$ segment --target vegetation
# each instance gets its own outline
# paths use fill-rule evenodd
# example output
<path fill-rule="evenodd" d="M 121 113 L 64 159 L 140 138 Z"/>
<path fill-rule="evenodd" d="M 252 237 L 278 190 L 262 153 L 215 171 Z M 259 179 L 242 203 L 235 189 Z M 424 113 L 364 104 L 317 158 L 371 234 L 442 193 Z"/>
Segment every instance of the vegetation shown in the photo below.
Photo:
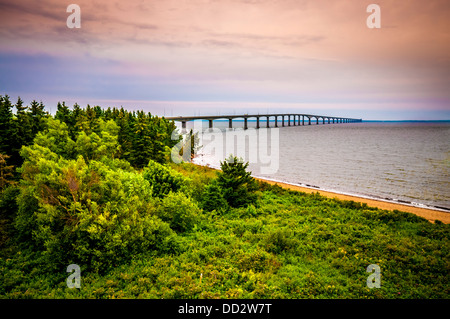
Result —
<path fill-rule="evenodd" d="M 15 115 L 8 97 L 0 97 L 0 141 L 0 175 L 2 184 L 0 198 L 0 297 L 5 298 L 449 298 L 449 225 L 430 222 L 408 213 L 375 209 L 363 204 L 287 190 L 254 180 L 246 170 L 247 165 L 233 156 L 221 163 L 221 172 L 187 163 L 175 164 L 169 162 L 171 150 L 181 139 L 172 140 L 173 123 L 141 112 L 131 113 L 122 109 L 80 108 L 76 104 L 72 110 L 60 103 L 55 117 L 46 113 L 41 103 L 33 102 L 30 111 L 18 99 Z M 371 289 L 366 286 L 367 266 L 377 264 L 381 270 L 381 287 Z M 81 288 L 67 288 L 68 264 L 78 264 L 81 269 Z"/>

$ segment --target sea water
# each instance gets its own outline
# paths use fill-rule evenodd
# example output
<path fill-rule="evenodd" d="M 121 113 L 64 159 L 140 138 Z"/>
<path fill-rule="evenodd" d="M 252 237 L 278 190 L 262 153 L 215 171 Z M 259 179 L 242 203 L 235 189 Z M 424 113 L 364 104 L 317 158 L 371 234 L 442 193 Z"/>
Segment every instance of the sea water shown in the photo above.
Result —
<path fill-rule="evenodd" d="M 325 190 L 379 199 L 396 201 L 421 206 L 428 206 L 450 211 L 450 122 L 368 122 L 345 124 L 315 124 L 302 126 L 289 126 L 281 127 L 281 120 L 278 121 L 278 128 L 274 128 L 274 121 L 270 122 L 272 134 L 265 132 L 263 138 L 255 141 L 247 135 L 264 130 L 255 130 L 256 121 L 248 121 L 249 130 L 243 130 L 243 121 L 233 120 L 234 133 L 234 143 L 240 139 L 247 142 L 239 145 L 245 145 L 244 160 L 248 161 L 252 154 L 261 153 L 261 140 L 269 150 L 264 153 L 277 156 L 271 160 L 278 162 L 274 170 L 261 170 L 267 163 L 251 160 L 248 168 L 254 176 Z M 224 151 L 218 152 L 224 142 L 218 138 L 208 139 L 208 130 L 203 130 L 203 146 L 194 162 L 218 168 L 221 161 L 229 155 Z M 214 121 L 214 127 L 226 132 L 228 125 L 227 121 Z M 262 120 L 259 126 L 266 127 L 266 121 Z M 207 121 L 203 121 L 203 128 L 206 128 Z"/>

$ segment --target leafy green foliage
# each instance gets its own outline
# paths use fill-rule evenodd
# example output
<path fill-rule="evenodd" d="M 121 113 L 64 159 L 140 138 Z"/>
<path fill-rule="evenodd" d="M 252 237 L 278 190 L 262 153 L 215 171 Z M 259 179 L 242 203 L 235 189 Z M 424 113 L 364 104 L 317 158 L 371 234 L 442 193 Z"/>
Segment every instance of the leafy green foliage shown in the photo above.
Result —
<path fill-rule="evenodd" d="M 150 161 L 145 169 L 144 168 L 143 175 L 144 179 L 148 181 L 152 187 L 154 196 L 160 197 L 161 198 L 167 195 L 171 192 L 176 192 L 180 190 L 187 183 L 187 179 L 180 174 L 170 168 L 166 166 L 153 161 Z"/>
<path fill-rule="evenodd" d="M 154 248 L 167 236 L 173 236 L 169 227 L 155 215 L 155 203 L 152 199 L 152 192 L 149 183 L 139 174 L 118 169 L 113 170 L 101 162 L 91 160 L 88 164 L 80 154 L 76 160 L 67 160 L 41 146 L 23 147 L 24 165 L 22 171 L 24 182 L 23 197 L 32 192 L 37 200 L 33 213 L 30 214 L 28 202 L 32 199 L 19 202 L 18 220 L 31 220 L 33 225 L 31 236 L 36 245 L 42 247 L 50 260 L 62 263 L 78 263 L 90 266 L 94 269 L 102 269 L 132 254 Z M 30 224 L 26 222 L 21 231 L 29 231 Z"/>
<path fill-rule="evenodd" d="M 433 224 L 412 214 L 380 210 L 368 207 L 355 207 L 352 203 L 326 198 L 316 194 L 300 193 L 261 183 L 262 192 L 257 205 L 230 209 L 228 215 L 201 214 L 192 199 L 180 192 L 167 194 L 158 204 L 154 203 L 155 215 L 163 219 L 177 231 L 178 235 L 164 236 L 154 249 L 129 257 L 121 257 L 122 262 L 102 273 L 91 271 L 82 262 L 82 289 L 68 289 L 65 283 L 67 276 L 64 265 L 59 271 L 45 272 L 46 259 L 24 248 L 0 260 L 0 294 L 10 298 L 42 297 L 47 298 L 444 298 L 448 297 L 448 267 L 450 226 L 442 223 Z M 206 184 L 205 189 L 213 177 L 213 171 L 205 172 L 205 168 L 187 164 L 176 167 L 179 173 Z M 368 264 L 378 264 L 381 269 L 381 289 L 366 288 Z M 138 179 L 130 184 L 138 186 L 142 182 Z M 209 179 L 202 180 L 199 176 L 210 175 Z M 178 211 L 177 207 L 192 207 Z"/>
<path fill-rule="evenodd" d="M 221 163 L 221 172 L 218 173 L 217 183 L 222 190 L 223 196 L 231 207 L 241 207 L 255 202 L 257 198 L 255 192 L 257 188 L 256 182 L 254 180 L 251 176 L 251 172 L 247 172 L 248 163 L 244 163 L 239 159 L 230 155 L 231 156 Z"/>
<path fill-rule="evenodd" d="M 174 193 L 170 192 L 162 201 L 157 213 L 160 218 L 165 221 L 168 222 L 171 228 L 178 232 L 184 232 L 192 229 L 200 220 L 201 212 L 196 203 L 195 203 L 183 193 Z"/>
<path fill-rule="evenodd" d="M 202 195 L 201 202 L 201 206 L 207 211 L 211 211 L 215 210 L 219 212 L 224 212 L 228 210 L 229 206 L 227 201 L 222 194 L 222 189 L 219 185 L 216 178 L 204 187 L 204 191 Z"/>
<path fill-rule="evenodd" d="M 11 165 L 7 165 L 7 159 L 9 159 L 9 156 L 0 153 L 0 192 L 4 189 L 9 185 L 16 183 L 13 179 L 14 176 L 13 171 L 13 166 Z"/>
<path fill-rule="evenodd" d="M 16 199 L 19 193 L 19 188 L 15 186 L 9 186 L 0 192 L 0 249 L 5 246 L 14 233 L 14 229 L 13 224 L 17 210 L 17 204 Z"/>
<path fill-rule="evenodd" d="M 374 209 L 363 204 L 286 190 L 280 187 L 254 181 L 246 170 L 247 165 L 232 157 L 223 163 L 221 172 L 187 163 L 166 165 L 167 149 L 179 142 L 171 139 L 172 122 L 146 114 L 114 109 L 103 110 L 96 106 L 83 109 L 76 105 L 71 110 L 61 103 L 55 117 L 46 115 L 41 104 L 34 102 L 28 110 L 19 99 L 16 105 L 17 115 L 12 114 L 12 106 L 7 96 L 0 99 L 0 126 L 7 131 L 1 133 L 1 151 L 11 156 L 6 166 L 16 165 L 21 176 L 19 183 L 6 183 L 0 193 L 0 297 L 5 298 L 448 298 L 449 246 L 450 225 L 440 223 L 433 224 L 417 216 L 403 212 Z M 66 285 L 66 266 L 73 262 L 81 266 L 82 289 L 69 289 Z M 381 267 L 381 288 L 371 290 L 365 285 L 368 274 L 366 269 L 372 263 Z M 18 143 L 23 146 L 19 155 Z"/>

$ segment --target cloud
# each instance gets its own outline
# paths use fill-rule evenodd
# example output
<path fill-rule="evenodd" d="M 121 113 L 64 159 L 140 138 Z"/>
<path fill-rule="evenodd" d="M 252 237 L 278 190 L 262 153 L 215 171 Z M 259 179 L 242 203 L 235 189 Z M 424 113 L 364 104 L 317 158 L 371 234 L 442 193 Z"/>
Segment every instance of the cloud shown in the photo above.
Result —
<path fill-rule="evenodd" d="M 105 1 L 77 0 L 81 8 L 82 29 L 70 29 L 66 27 L 67 3 L 55 0 L 32 1 L 18 0 L 13 2 L 0 1 L 0 59 L 1 85 L 10 90 L 39 92 L 107 98 L 180 100 L 273 101 L 285 102 L 306 101 L 317 103 L 384 103 L 393 102 L 426 105 L 426 101 L 440 109 L 450 106 L 450 22 L 448 18 L 450 5 L 448 1 L 396 1 L 378 0 L 382 13 L 382 29 L 376 30 L 368 29 L 365 23 L 367 3 L 348 0 L 337 1 L 311 0 L 226 0 Z"/>

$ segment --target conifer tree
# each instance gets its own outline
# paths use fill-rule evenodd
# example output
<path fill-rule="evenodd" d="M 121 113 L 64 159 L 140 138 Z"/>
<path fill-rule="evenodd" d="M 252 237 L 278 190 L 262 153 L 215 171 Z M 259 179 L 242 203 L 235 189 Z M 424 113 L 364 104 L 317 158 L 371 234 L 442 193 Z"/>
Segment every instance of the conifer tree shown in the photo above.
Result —
<path fill-rule="evenodd" d="M 247 172 L 248 162 L 244 164 L 242 160 L 231 155 L 221 163 L 221 172 L 219 172 L 217 182 L 223 191 L 223 196 L 231 207 L 239 207 L 247 205 L 256 201 L 256 197 L 255 192 L 257 188 L 256 182 L 251 176 L 251 172 Z"/>
<path fill-rule="evenodd" d="M 12 111 L 12 105 L 8 95 L 2 96 L 0 94 L 0 153 L 5 154 L 12 157 L 10 162 L 17 165 L 19 158 L 17 151 L 17 140 L 16 142 L 17 134 L 17 128 L 16 124 L 14 120 L 14 115 Z"/>
<path fill-rule="evenodd" d="M 67 124 L 68 126 L 71 121 L 71 110 L 66 106 L 64 101 L 63 100 L 62 105 L 59 101 L 57 105 L 57 110 L 55 116 L 55 118 Z"/>
<path fill-rule="evenodd" d="M 13 179 L 14 176 L 13 171 L 13 165 L 7 165 L 7 160 L 10 156 L 3 154 L 0 153 L 0 191 L 3 191 L 8 185 L 13 184 L 15 183 Z"/>
<path fill-rule="evenodd" d="M 29 115 L 27 111 L 29 106 L 23 106 L 23 101 L 19 96 L 17 102 L 15 105 L 16 110 L 17 126 L 17 132 L 18 136 L 19 144 L 16 148 L 17 152 L 19 152 L 21 145 L 29 145 L 32 141 L 34 137 L 32 133 L 32 129 L 31 120 Z"/>
<path fill-rule="evenodd" d="M 42 102 L 39 103 L 35 100 L 33 100 L 30 105 L 30 114 L 29 112 L 31 119 L 31 128 L 33 139 L 36 134 L 44 129 L 45 125 L 43 120 L 48 114 L 44 111 L 45 107 Z"/>

